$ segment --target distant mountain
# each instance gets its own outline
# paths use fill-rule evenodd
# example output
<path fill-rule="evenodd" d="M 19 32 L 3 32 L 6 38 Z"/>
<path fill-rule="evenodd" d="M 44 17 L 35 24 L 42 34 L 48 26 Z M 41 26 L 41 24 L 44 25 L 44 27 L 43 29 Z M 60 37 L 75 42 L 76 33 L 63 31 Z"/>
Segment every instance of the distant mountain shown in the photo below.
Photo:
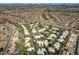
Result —
<path fill-rule="evenodd" d="M 0 6 L 79 6 L 79 3 L 0 3 Z"/>

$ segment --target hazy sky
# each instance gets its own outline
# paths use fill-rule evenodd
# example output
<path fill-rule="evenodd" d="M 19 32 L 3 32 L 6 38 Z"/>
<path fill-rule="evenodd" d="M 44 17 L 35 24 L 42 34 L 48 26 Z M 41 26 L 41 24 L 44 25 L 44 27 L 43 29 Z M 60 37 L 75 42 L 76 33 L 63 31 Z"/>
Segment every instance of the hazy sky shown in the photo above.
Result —
<path fill-rule="evenodd" d="M 0 3 L 79 3 L 79 0 L 0 0 Z"/>

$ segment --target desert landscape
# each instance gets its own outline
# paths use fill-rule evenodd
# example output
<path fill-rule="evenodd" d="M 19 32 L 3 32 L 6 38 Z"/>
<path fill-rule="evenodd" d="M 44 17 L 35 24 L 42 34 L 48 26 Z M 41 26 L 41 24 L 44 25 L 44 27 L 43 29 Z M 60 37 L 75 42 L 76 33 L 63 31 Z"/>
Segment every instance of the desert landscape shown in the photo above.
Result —
<path fill-rule="evenodd" d="M 79 7 L 77 6 L 13 6 L 15 7 L 9 6 L 10 7 L 4 6 L 5 7 L 1 6 L 0 7 L 0 55 L 78 55 L 79 53 Z"/>

